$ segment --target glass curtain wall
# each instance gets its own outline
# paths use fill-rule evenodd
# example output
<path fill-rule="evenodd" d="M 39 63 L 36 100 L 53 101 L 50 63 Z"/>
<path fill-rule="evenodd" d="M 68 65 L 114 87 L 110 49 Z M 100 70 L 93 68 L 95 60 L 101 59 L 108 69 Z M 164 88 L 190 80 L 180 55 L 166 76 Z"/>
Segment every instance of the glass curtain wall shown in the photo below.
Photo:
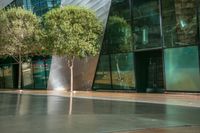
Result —
<path fill-rule="evenodd" d="M 40 59 L 42 60 L 37 60 L 26 62 L 22 64 L 22 88 L 25 89 L 43 89 L 47 87 L 47 85 L 49 74 L 51 62 L 51 59 Z M 18 64 L 14 63 L 9 63 L 11 64 L 1 64 L 0 67 L 0 88 L 15 88 L 16 90 L 18 83 Z"/>
<path fill-rule="evenodd" d="M 0 67 L 0 88 L 4 88 L 4 78 L 3 69 L 4 68 Z"/>
<path fill-rule="evenodd" d="M 163 27 L 163 31 L 165 43 L 165 47 L 177 47 L 191 45 L 196 45 L 197 39 L 198 41 L 197 30 L 198 25 L 197 22 L 197 7 L 196 0 L 162 0 L 162 15 Z"/>
<path fill-rule="evenodd" d="M 162 45 L 161 37 L 160 22 L 160 4 L 159 0 L 133 0 L 133 6 L 132 4 L 133 10 L 133 34 L 134 46 L 135 50 L 139 49 L 143 49 L 161 47 Z"/>
<path fill-rule="evenodd" d="M 190 47 L 174 48 L 165 49 L 164 55 L 165 57 L 165 63 L 166 83 L 166 89 L 170 91 L 200 91 L 200 81 L 199 64 L 199 60 L 198 47 L 194 46 Z"/>
<path fill-rule="evenodd" d="M 198 23 L 197 28 L 198 28 L 197 35 L 197 43 L 199 47 L 199 52 L 200 50 L 200 0 L 197 0 L 196 4 L 197 2 L 196 6 L 197 4 L 197 16 L 198 14 L 197 19 L 197 25 Z"/>
<path fill-rule="evenodd" d="M 113 0 L 111 5 L 110 12 L 108 20 L 105 34 L 103 43 L 100 57 L 97 69 L 93 86 L 93 89 L 132 89 L 135 87 L 133 57 L 133 52 L 132 54 L 133 48 L 132 39 L 131 18 L 131 12 L 130 8 L 131 4 L 129 0 Z"/>
<path fill-rule="evenodd" d="M 33 12 L 37 14 L 35 15 L 41 16 L 51 9 L 55 7 L 59 7 L 61 3 L 61 0 L 15 0 L 8 6 L 21 6 L 26 9 L 29 10 L 33 11 Z"/>
<path fill-rule="evenodd" d="M 2 64 L 0 67 L 0 88 L 8 88 L 6 89 L 11 88 L 13 88 L 13 84 L 14 86 L 13 81 L 13 69 L 12 64 Z"/>
<path fill-rule="evenodd" d="M 34 87 L 35 89 L 39 89 L 46 88 L 47 86 L 48 79 L 49 75 L 51 60 L 50 59 L 46 60 L 39 59 L 34 61 L 33 61 L 32 65 L 33 64 L 32 68 L 33 66 L 33 75 Z"/>
<path fill-rule="evenodd" d="M 23 83 L 23 88 L 25 89 L 29 89 L 34 88 L 33 75 L 32 67 L 32 63 L 31 62 L 27 62 L 22 64 L 22 69 Z"/>

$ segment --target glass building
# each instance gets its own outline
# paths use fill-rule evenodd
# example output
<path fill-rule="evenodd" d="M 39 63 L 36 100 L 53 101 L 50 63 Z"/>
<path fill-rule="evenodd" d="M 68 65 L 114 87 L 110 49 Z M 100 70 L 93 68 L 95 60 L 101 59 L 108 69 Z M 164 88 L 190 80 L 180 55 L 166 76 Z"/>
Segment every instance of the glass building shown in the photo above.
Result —
<path fill-rule="evenodd" d="M 135 90 L 138 92 L 147 92 L 151 91 L 155 92 L 172 91 L 183 91 L 200 92 L 199 57 L 199 22 L 200 0 L 112 0 L 108 21 L 100 55 L 93 85 L 94 90 L 104 89 L 107 90 Z"/>
<path fill-rule="evenodd" d="M 95 73 L 92 73 L 94 76 L 91 90 L 118 90 L 144 92 L 158 92 L 171 91 L 194 92 L 200 92 L 200 67 L 199 62 L 200 58 L 199 54 L 200 36 L 200 0 L 111 0 L 111 4 L 109 7 L 109 13 L 106 25 L 102 46 Z M 24 87 L 31 88 L 45 88 L 44 86 L 47 82 L 50 66 L 50 60 L 40 60 L 38 57 L 37 60 L 27 63 L 23 65 L 23 77 L 28 77 L 23 80 Z M 26 9 L 31 10 L 40 16 L 54 7 L 58 7 L 62 3 L 71 3 L 76 5 L 80 5 L 80 3 L 88 3 L 78 0 L 71 0 L 70 2 L 66 0 L 16 0 L 11 3 L 17 5 L 23 5 Z M 2 64 L 0 71 L 0 86 L 13 88 L 14 84 L 15 76 L 13 78 L 14 70 L 16 69 L 14 64 Z M 88 5 L 93 9 L 97 9 L 99 2 Z"/>

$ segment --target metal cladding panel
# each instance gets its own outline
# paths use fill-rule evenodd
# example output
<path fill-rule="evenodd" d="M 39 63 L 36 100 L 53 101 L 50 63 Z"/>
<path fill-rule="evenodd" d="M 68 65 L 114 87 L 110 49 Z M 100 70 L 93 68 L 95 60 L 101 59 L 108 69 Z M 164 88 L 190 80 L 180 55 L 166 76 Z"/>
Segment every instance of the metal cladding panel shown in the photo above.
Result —
<path fill-rule="evenodd" d="M 95 77 L 95 72 L 97 65 L 98 60 L 98 56 L 94 57 L 89 57 L 85 59 L 79 60 L 81 59 L 75 59 L 74 66 L 74 90 L 90 90 L 92 86 L 94 75 Z M 69 90 L 70 86 L 70 70 L 67 66 L 66 58 L 65 57 L 61 57 L 53 56 L 52 61 L 51 67 L 48 84 L 48 89 L 53 90 Z M 105 29 L 108 16 L 111 3 L 111 0 L 62 0 L 61 2 L 61 6 L 71 5 L 75 5 L 85 7 L 91 9 L 96 12 L 97 17 L 102 21 L 104 25 L 104 29 Z"/>
<path fill-rule="evenodd" d="M 12 2 L 14 0 L 0 0 L 0 9 L 2 9 Z"/>

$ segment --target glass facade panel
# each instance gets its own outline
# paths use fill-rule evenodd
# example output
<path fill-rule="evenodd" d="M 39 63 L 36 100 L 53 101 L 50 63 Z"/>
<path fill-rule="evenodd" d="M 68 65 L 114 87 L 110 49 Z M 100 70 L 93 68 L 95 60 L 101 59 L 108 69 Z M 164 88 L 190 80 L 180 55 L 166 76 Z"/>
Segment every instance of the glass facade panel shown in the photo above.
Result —
<path fill-rule="evenodd" d="M 0 88 L 4 88 L 4 78 L 3 69 L 4 68 L 0 67 Z"/>
<path fill-rule="evenodd" d="M 134 70 L 133 61 L 133 53 L 128 53 L 133 51 L 132 35 L 131 20 L 131 8 L 130 10 L 131 1 L 127 0 L 122 0 L 118 1 L 113 0 L 111 4 L 110 12 L 108 20 L 105 34 L 104 39 L 102 46 L 102 49 L 99 62 L 96 73 L 95 80 L 93 87 L 93 89 L 101 89 L 105 88 L 110 89 L 133 89 L 135 86 Z"/>
<path fill-rule="evenodd" d="M 46 77 L 46 82 L 48 82 L 50 72 L 51 62 L 53 60 L 50 59 L 49 59 L 45 60 L 44 64 L 45 63 Z"/>
<path fill-rule="evenodd" d="M 104 54 L 123 52 L 125 52 L 132 51 L 133 47 L 132 44 L 131 25 L 131 15 L 130 4 L 128 0 L 122 0 L 118 1 L 114 1 L 112 2 L 110 12 L 105 35 L 103 43 L 103 47 L 102 52 Z"/>
<path fill-rule="evenodd" d="M 111 85 L 110 70 L 109 58 L 111 58 L 107 55 L 102 55 L 100 58 L 97 69 L 95 77 L 95 80 L 93 85 L 93 89 L 111 89 Z"/>
<path fill-rule="evenodd" d="M 161 47 L 161 38 L 160 23 L 159 4 L 159 0 L 133 0 L 133 37 L 135 50 L 136 49 L 153 48 L 157 47 Z"/>
<path fill-rule="evenodd" d="M 35 14 L 36 12 L 36 15 L 40 16 L 44 14 L 51 9 L 55 7 L 59 7 L 61 3 L 61 0 L 15 0 L 8 6 L 23 6 L 24 9 L 25 7 L 25 9 L 33 11 Z"/>
<path fill-rule="evenodd" d="M 47 83 L 46 82 L 46 74 L 44 65 L 44 61 L 42 60 L 36 60 L 38 61 L 34 61 L 33 64 L 33 76 L 35 88 L 39 89 L 44 88 L 46 88 Z"/>
<path fill-rule="evenodd" d="M 163 22 L 163 29 L 165 45 L 167 47 L 175 47 L 187 45 L 195 45 L 197 40 L 197 21 L 196 4 L 196 0 L 163 0 L 162 2 L 163 12 L 162 16 Z"/>
<path fill-rule="evenodd" d="M 198 48 L 194 46 L 192 47 L 187 47 L 170 49 L 166 49 L 164 52 L 165 64 L 166 84 L 166 89 L 172 91 L 200 91 L 200 84 L 199 65 L 198 52 Z"/>
<path fill-rule="evenodd" d="M 32 64 L 30 63 L 23 63 L 22 66 L 23 81 L 23 88 L 29 88 L 27 89 L 32 88 L 34 87 L 33 77 L 32 66 Z"/>
<path fill-rule="evenodd" d="M 198 34 L 197 42 L 198 40 L 197 44 L 200 44 L 200 1 L 198 0 L 197 0 L 198 12 L 198 18 L 197 16 L 198 22 L 198 29 L 197 36 Z"/>
<path fill-rule="evenodd" d="M 133 89 L 135 86 L 134 67 L 133 58 L 133 54 L 131 53 L 125 53 L 121 54 L 115 54 L 111 55 L 111 59 L 112 73 L 112 80 L 113 88 L 116 89 Z"/>
<path fill-rule="evenodd" d="M 4 81 L 4 87 L 7 88 L 13 88 L 13 76 L 12 65 L 5 65 L 7 66 L 3 66 Z"/>

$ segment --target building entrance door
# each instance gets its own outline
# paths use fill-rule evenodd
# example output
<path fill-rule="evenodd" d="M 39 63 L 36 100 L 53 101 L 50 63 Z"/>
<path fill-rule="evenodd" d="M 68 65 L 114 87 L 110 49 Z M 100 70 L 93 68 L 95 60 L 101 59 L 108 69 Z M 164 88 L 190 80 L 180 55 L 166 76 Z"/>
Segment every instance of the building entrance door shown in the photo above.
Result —
<path fill-rule="evenodd" d="M 163 90 L 164 86 L 163 83 L 164 85 L 163 80 L 163 68 L 162 57 L 156 57 L 152 58 L 149 58 L 148 61 L 148 66 L 147 81 L 147 90 L 145 91 L 150 92 L 159 92 Z"/>
<path fill-rule="evenodd" d="M 163 92 L 164 85 L 163 76 L 163 66 L 162 55 L 162 51 L 160 50 L 154 50 L 150 51 L 136 52 L 135 55 L 136 80 L 136 86 L 137 92 Z"/>

